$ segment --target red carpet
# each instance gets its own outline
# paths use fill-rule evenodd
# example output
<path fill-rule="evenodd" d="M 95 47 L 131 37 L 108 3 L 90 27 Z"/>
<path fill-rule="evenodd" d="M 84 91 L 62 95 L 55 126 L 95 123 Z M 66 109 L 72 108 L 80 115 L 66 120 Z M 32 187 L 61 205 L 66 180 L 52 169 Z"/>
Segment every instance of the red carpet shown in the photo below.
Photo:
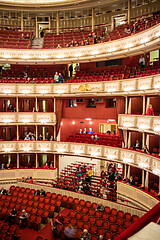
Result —
<path fill-rule="evenodd" d="M 46 240 L 54 240 L 53 234 L 52 234 L 50 222 L 42 229 L 42 230 L 38 232 L 34 230 L 27 228 L 28 229 L 23 229 L 22 232 L 20 239 L 21 240 L 36 240 L 37 236 L 41 236 Z M 70 209 L 65 209 L 61 212 L 64 216 L 68 215 L 68 214 L 70 211 Z"/>

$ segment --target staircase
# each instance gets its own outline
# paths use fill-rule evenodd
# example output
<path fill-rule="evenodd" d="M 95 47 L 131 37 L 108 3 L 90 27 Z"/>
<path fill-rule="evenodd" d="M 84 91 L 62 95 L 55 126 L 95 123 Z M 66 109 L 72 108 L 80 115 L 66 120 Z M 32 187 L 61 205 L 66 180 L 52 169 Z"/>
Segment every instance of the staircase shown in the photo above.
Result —
<path fill-rule="evenodd" d="M 45 39 L 41 38 L 34 38 L 31 43 L 31 49 L 41 49 L 43 46 L 43 40 Z"/>

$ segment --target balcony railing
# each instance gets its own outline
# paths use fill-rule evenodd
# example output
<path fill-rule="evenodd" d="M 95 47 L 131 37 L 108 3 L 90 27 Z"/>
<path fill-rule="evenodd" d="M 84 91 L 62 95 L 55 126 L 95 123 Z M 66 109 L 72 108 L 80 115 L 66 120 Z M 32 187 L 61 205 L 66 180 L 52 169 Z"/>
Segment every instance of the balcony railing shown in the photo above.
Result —
<path fill-rule="evenodd" d="M 99 96 L 108 96 L 112 95 L 117 96 L 133 95 L 140 94 L 147 95 L 159 93 L 160 85 L 160 75 L 156 75 L 152 76 L 130 79 L 119 80 L 103 82 L 76 83 L 42 84 L 3 84 L 5 83 L 0 84 L 0 97 L 12 96 L 29 97 L 42 96 L 40 97 L 47 96 L 53 97 L 59 96 L 64 97 L 75 96 L 92 96 L 92 94 Z"/>
<path fill-rule="evenodd" d="M 52 126 L 56 124 L 56 115 L 55 113 L 37 112 L 1 112 L 0 115 L 0 125 L 2 126 L 7 124 L 8 125 L 44 125 L 52 125 Z"/>
<path fill-rule="evenodd" d="M 153 134 L 160 135 L 160 116 L 156 116 L 140 115 L 135 115 L 123 114 L 119 114 L 118 119 L 118 125 L 119 129 L 135 131 L 140 131 Z"/>
<path fill-rule="evenodd" d="M 48 64 L 61 63 L 59 64 L 72 62 L 93 61 L 97 61 L 109 59 L 121 58 L 135 54 L 140 54 L 143 52 L 148 52 L 155 49 L 159 49 L 160 24 L 158 24 L 146 30 L 131 36 L 109 42 L 102 43 L 98 44 L 79 47 L 68 48 L 60 49 L 25 49 L 21 50 L 17 49 L 0 49 L 0 62 L 11 63 L 20 63 L 27 64 L 31 63 L 36 64 L 43 63 Z"/>
<path fill-rule="evenodd" d="M 45 154 L 49 153 L 65 155 L 69 155 L 87 157 L 99 159 L 109 160 L 118 162 L 123 163 L 137 167 L 153 173 L 154 174 L 160 176 L 160 158 L 147 154 L 131 150 L 120 148 L 105 146 L 89 144 L 77 143 L 67 142 L 35 141 L 14 141 L 10 142 L 6 141 L 0 141 L 0 154 L 13 153 L 45 153 Z"/>

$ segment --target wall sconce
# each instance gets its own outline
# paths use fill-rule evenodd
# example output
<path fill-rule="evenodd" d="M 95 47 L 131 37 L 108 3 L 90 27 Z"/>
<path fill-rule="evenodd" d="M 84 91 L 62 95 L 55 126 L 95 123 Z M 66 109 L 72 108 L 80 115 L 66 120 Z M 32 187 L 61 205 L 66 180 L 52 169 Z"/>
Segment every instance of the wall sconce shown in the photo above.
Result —
<path fill-rule="evenodd" d="M 75 125 L 75 121 L 72 121 L 72 125 Z"/>

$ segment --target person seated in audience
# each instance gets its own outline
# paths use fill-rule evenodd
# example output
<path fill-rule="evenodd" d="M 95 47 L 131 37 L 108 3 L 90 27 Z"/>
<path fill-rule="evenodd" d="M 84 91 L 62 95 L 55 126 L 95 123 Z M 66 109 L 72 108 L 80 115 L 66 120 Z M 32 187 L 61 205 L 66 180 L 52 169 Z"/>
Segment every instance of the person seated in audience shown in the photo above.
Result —
<path fill-rule="evenodd" d="M 48 163 L 44 163 L 46 164 L 43 166 L 43 169 L 49 169 Z"/>
<path fill-rule="evenodd" d="M 49 169 L 53 170 L 54 169 L 55 169 L 53 165 L 52 164 L 51 162 Z"/>
<path fill-rule="evenodd" d="M 23 32 L 20 38 L 21 39 L 25 39 Z"/>
<path fill-rule="evenodd" d="M 28 33 L 25 37 L 25 39 L 30 39 L 30 37 Z"/>
<path fill-rule="evenodd" d="M 144 149 L 143 147 L 142 152 L 150 154 L 149 150 L 147 146 L 148 145 L 144 145 Z"/>
<path fill-rule="evenodd" d="M 128 181 L 129 184 L 131 185 L 135 185 L 135 181 L 133 177 L 134 176 L 130 176 L 129 180 Z"/>
<path fill-rule="evenodd" d="M 145 58 L 142 56 L 140 56 L 139 62 L 141 70 L 142 69 L 145 67 Z"/>
<path fill-rule="evenodd" d="M 40 191 L 40 195 L 42 196 L 46 196 L 46 194 L 44 190 L 42 188 Z"/>
<path fill-rule="evenodd" d="M 91 239 L 91 235 L 89 234 L 87 229 L 84 229 L 80 237 L 81 240 L 90 240 Z"/>
<path fill-rule="evenodd" d="M 64 234 L 65 240 L 71 240 L 76 238 L 76 229 L 74 228 L 73 227 L 70 223 L 69 225 L 65 227 L 64 232 Z"/>
<path fill-rule="evenodd" d="M 101 202 L 99 202 L 95 210 L 95 211 L 99 211 L 103 212 L 104 211 L 104 207 Z"/>
<path fill-rule="evenodd" d="M 57 217 L 56 215 L 55 221 L 59 224 L 63 225 L 64 223 L 64 215 L 60 213 L 59 213 Z"/>
<path fill-rule="evenodd" d="M 83 46 L 85 45 L 84 41 L 82 41 L 80 45 Z"/>
<path fill-rule="evenodd" d="M 54 139 L 53 135 L 51 135 L 50 140 L 50 141 L 54 141 Z"/>
<path fill-rule="evenodd" d="M 103 235 L 101 235 L 96 239 L 99 240 L 103 240 L 103 238 L 104 240 Z"/>
<path fill-rule="evenodd" d="M 6 188 L 5 190 L 3 186 L 0 191 L 0 195 L 6 195 L 7 193 Z"/>
<path fill-rule="evenodd" d="M 103 180 L 106 176 L 106 173 L 103 169 L 101 172 L 101 177 Z"/>
<path fill-rule="evenodd" d="M 91 140 L 94 140 L 94 135 L 91 135 Z"/>
<path fill-rule="evenodd" d="M 8 169 L 10 169 L 10 165 L 8 163 L 5 168 L 6 169 L 10 170 Z"/>
<path fill-rule="evenodd" d="M 40 195 L 40 190 L 36 189 L 35 190 L 35 191 L 33 195 L 41 196 Z"/>
<path fill-rule="evenodd" d="M 149 104 L 146 112 L 146 115 L 154 115 L 154 112 L 151 104 Z"/>
<path fill-rule="evenodd" d="M 63 83 L 63 77 L 61 73 L 59 73 L 59 83 Z"/>
<path fill-rule="evenodd" d="M 137 139 L 133 147 L 134 150 L 139 149 L 141 149 L 140 141 Z"/>
<path fill-rule="evenodd" d="M 57 49 L 61 48 L 61 46 L 62 45 L 58 44 Z"/>
<path fill-rule="evenodd" d="M 102 178 L 101 185 L 104 187 L 106 187 L 106 178 L 104 178 L 103 180 Z"/>
<path fill-rule="evenodd" d="M 29 135 L 27 133 L 27 135 L 24 139 L 25 141 L 29 141 L 30 139 Z"/>
<path fill-rule="evenodd" d="M 54 76 L 54 79 L 55 83 L 59 83 L 59 76 L 57 71 Z"/>
<path fill-rule="evenodd" d="M 14 110 L 14 108 L 12 104 L 9 104 L 8 108 L 6 109 L 9 111 L 13 112 Z"/>
<path fill-rule="evenodd" d="M 131 32 L 133 33 L 137 33 L 136 32 L 138 29 L 138 27 L 136 23 L 134 23 L 132 27 L 132 28 Z"/>
<path fill-rule="evenodd" d="M 114 175 L 115 177 L 116 182 L 117 181 L 122 179 L 122 177 L 120 173 L 119 174 L 117 170 L 116 170 Z"/>
<path fill-rule="evenodd" d="M 5 165 L 6 164 L 2 163 L 1 168 L 1 170 L 5 170 L 6 168 L 5 169 Z"/>
<path fill-rule="evenodd" d="M 130 34 L 131 32 L 129 27 L 126 27 L 124 31 L 125 33 Z"/>
<path fill-rule="evenodd" d="M 33 184 L 33 178 L 31 177 L 29 178 L 28 179 L 29 179 L 29 183 L 32 184 Z M 27 177 L 26 180 L 27 181 Z"/>
<path fill-rule="evenodd" d="M 100 191 L 100 195 L 104 198 L 106 199 L 107 198 L 107 194 L 106 189 L 105 187 L 101 187 Z"/>
<path fill-rule="evenodd" d="M 25 210 L 22 210 L 22 214 L 19 218 L 19 221 L 20 227 L 26 227 L 27 224 L 28 214 Z"/>
<path fill-rule="evenodd" d="M 87 134 L 87 129 L 85 127 L 83 133 Z"/>
<path fill-rule="evenodd" d="M 81 130 L 80 128 L 79 133 L 82 134 L 83 132 L 82 128 Z"/>
<path fill-rule="evenodd" d="M 33 141 L 35 141 L 35 139 L 33 135 L 32 135 L 30 140 Z"/>
<path fill-rule="evenodd" d="M 47 132 L 45 137 L 46 138 L 44 139 L 49 141 L 50 139 L 49 132 Z"/>
<path fill-rule="evenodd" d="M 89 128 L 88 134 L 93 134 L 93 132 L 92 128 Z"/>
<path fill-rule="evenodd" d="M 38 140 L 38 141 L 42 141 L 43 139 L 42 135 L 40 134 L 39 133 Z"/>
<path fill-rule="evenodd" d="M 80 167 L 76 170 L 75 174 L 77 175 L 78 180 L 81 180 L 82 176 L 82 171 Z"/>
<path fill-rule="evenodd" d="M 73 39 L 69 45 L 69 47 L 74 47 L 75 45 L 74 46 L 74 41 Z"/>
<path fill-rule="evenodd" d="M 16 224 L 17 211 L 16 208 L 13 208 L 11 212 L 10 213 L 9 218 L 8 216 L 8 221 L 9 225 L 14 224 Z"/>
<path fill-rule="evenodd" d="M 97 141 L 95 140 L 100 140 L 100 138 L 96 135 L 95 134 L 94 140 Z"/>
<path fill-rule="evenodd" d="M 111 131 L 109 130 L 108 129 L 106 133 L 111 134 Z"/>
<path fill-rule="evenodd" d="M 85 40 L 85 45 L 90 45 L 89 41 Z"/>
<path fill-rule="evenodd" d="M 11 196 L 12 194 L 11 190 L 10 189 L 8 190 L 7 191 L 6 195 Z"/>
<path fill-rule="evenodd" d="M 34 106 L 32 112 L 37 112 L 35 107 Z"/>

